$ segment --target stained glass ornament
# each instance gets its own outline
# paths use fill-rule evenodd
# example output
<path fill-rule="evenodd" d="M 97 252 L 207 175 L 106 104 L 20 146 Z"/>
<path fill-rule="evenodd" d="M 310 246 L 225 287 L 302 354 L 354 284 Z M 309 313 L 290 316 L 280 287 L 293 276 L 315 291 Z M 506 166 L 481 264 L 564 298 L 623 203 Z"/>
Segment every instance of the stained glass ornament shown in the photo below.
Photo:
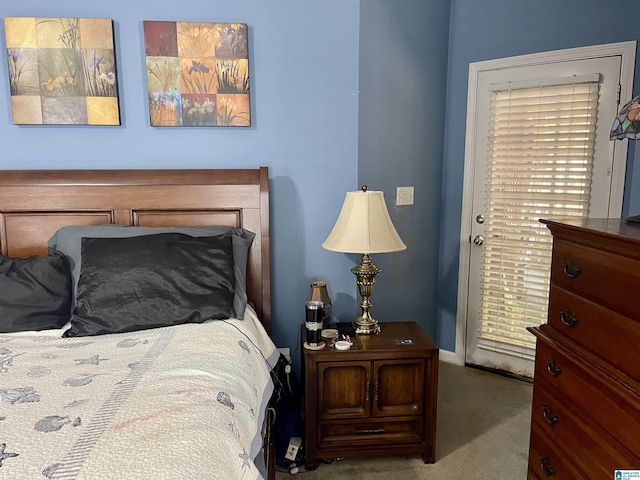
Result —
<path fill-rule="evenodd" d="M 610 139 L 617 139 L 621 140 L 625 138 L 636 140 L 640 139 L 640 96 L 633 99 L 623 106 L 617 116 L 613 123 L 610 135 Z"/>

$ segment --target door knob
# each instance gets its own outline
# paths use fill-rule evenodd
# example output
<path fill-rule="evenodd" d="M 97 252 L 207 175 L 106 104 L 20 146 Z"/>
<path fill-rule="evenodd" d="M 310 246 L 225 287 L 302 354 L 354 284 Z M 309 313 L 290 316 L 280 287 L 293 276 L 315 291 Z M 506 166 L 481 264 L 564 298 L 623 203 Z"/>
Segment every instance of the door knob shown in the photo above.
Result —
<path fill-rule="evenodd" d="M 484 236 L 480 235 L 478 235 L 474 238 L 473 242 L 477 245 L 481 245 L 483 244 L 485 239 Z"/>

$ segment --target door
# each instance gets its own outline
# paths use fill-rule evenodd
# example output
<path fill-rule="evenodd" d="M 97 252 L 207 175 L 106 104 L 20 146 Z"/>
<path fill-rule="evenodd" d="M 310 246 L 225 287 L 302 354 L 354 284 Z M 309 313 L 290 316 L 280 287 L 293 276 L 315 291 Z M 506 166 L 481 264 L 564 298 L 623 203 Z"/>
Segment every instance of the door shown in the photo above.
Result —
<path fill-rule="evenodd" d="M 322 362 L 318 364 L 318 399 L 319 419 L 328 420 L 363 418 L 368 418 L 371 414 L 371 402 L 370 398 L 371 380 L 371 363 L 367 361 L 355 361 L 351 362 Z"/>
<path fill-rule="evenodd" d="M 423 415 L 425 380 L 425 361 L 421 359 L 404 359 L 402 360 L 383 360 L 374 362 L 373 404 L 373 414 L 378 417 L 384 416 Z"/>
<path fill-rule="evenodd" d="M 618 87 L 621 80 L 622 58 L 619 54 L 586 58 L 483 69 L 477 72 L 473 107 L 472 128 L 468 128 L 467 148 L 472 144 L 473 159 L 465 165 L 465 194 L 470 205 L 463 219 L 463 232 L 468 232 L 468 275 L 460 283 L 468 289 L 465 305 L 459 305 L 466 317 L 465 363 L 501 370 L 527 377 L 534 376 L 535 339 L 525 328 L 546 322 L 551 251 L 551 235 L 538 219 L 572 216 L 610 217 L 620 215 L 625 166 L 614 163 L 616 144 L 609 140 L 609 132 L 618 107 Z"/>

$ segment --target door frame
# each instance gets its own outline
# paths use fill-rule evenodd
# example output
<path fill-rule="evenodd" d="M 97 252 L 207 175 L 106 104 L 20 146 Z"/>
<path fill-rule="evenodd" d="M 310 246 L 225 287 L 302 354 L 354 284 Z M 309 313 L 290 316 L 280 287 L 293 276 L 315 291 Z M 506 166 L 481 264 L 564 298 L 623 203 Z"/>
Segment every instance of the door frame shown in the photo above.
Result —
<path fill-rule="evenodd" d="M 465 142 L 465 150 L 460 240 L 458 289 L 457 302 L 455 353 L 447 358 L 452 364 L 465 365 L 466 325 L 468 298 L 469 266 L 471 247 L 471 235 L 473 196 L 474 164 L 476 139 L 478 83 L 478 75 L 483 71 L 504 68 L 512 68 L 610 56 L 621 56 L 620 95 L 619 105 L 622 105 L 631 99 L 636 55 L 636 41 L 628 41 L 601 45 L 573 48 L 470 63 L 469 70 Z M 611 196 L 609 215 L 620 215 L 622 210 L 628 141 L 617 141 L 614 147 Z"/>

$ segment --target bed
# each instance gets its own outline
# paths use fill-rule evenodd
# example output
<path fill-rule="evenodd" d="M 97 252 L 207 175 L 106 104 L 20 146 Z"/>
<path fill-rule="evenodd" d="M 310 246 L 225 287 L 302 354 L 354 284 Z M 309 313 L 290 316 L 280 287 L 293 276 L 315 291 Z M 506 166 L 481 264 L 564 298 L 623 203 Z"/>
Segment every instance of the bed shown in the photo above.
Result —
<path fill-rule="evenodd" d="M 280 355 L 271 340 L 268 169 L 192 170 L 17 170 L 0 172 L 0 313 L 0 461 L 0 479 L 254 479 L 273 478 L 273 454 L 269 452 L 267 410 L 273 387 L 270 373 Z"/>

